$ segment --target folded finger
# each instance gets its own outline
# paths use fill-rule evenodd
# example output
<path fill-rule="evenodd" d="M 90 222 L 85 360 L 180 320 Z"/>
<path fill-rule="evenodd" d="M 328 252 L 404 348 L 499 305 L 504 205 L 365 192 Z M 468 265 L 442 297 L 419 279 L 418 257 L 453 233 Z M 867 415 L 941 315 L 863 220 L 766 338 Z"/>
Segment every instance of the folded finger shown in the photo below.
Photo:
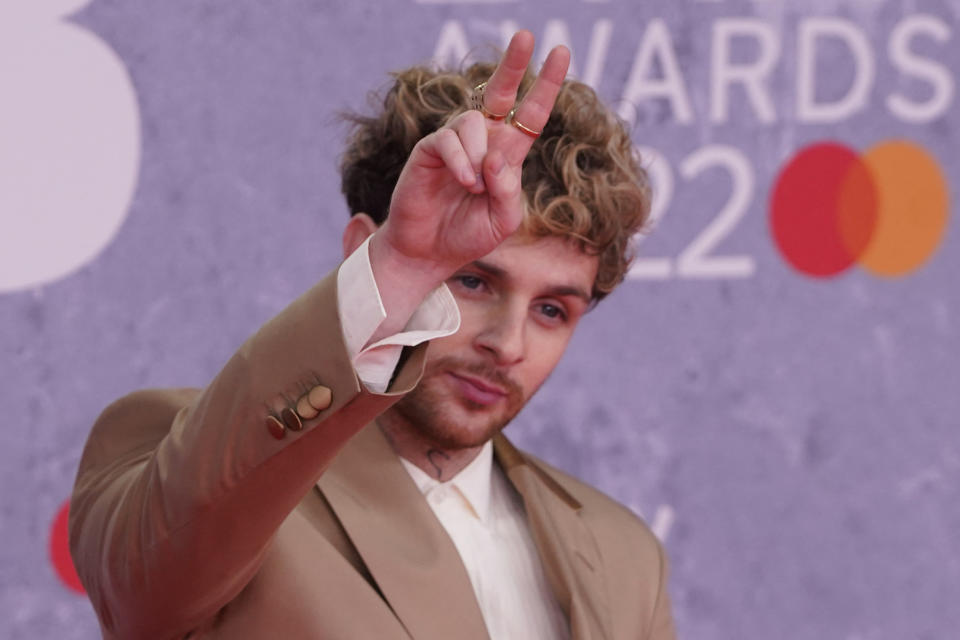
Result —
<path fill-rule="evenodd" d="M 429 136 L 429 146 L 441 159 L 446 167 L 462 186 L 472 190 L 477 184 L 477 176 L 456 132 L 449 128 L 441 128 Z"/>
<path fill-rule="evenodd" d="M 455 131 L 476 175 L 481 175 L 483 159 L 487 152 L 488 131 L 484 117 L 477 111 L 473 110 L 462 113 L 449 123 L 447 127 Z"/>
<path fill-rule="evenodd" d="M 504 157 L 499 151 L 492 151 L 484 158 L 483 174 L 486 185 L 492 222 L 496 224 L 501 237 L 506 237 L 515 231 L 522 221 L 524 209 L 524 202 L 521 186 L 521 172 L 519 167 L 512 167 L 508 166 Z"/>

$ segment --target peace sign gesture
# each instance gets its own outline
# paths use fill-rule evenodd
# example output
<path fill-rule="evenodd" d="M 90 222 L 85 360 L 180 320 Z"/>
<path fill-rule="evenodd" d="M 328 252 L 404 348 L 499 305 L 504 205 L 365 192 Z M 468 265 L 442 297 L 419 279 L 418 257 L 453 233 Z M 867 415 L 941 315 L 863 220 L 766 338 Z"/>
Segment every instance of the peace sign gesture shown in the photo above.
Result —
<path fill-rule="evenodd" d="M 556 47 L 549 54 L 534 83 L 520 104 L 514 110 L 518 89 L 533 52 L 534 38 L 528 30 L 515 34 L 483 92 L 481 109 L 464 112 L 418 142 L 404 166 L 392 196 L 389 217 L 376 235 L 371 250 L 387 256 L 393 264 L 415 265 L 421 273 L 430 274 L 438 284 L 463 265 L 489 253 L 517 229 L 522 221 L 525 204 L 521 186 L 522 164 L 538 133 L 546 124 L 567 71 L 570 55 L 565 47 Z"/>

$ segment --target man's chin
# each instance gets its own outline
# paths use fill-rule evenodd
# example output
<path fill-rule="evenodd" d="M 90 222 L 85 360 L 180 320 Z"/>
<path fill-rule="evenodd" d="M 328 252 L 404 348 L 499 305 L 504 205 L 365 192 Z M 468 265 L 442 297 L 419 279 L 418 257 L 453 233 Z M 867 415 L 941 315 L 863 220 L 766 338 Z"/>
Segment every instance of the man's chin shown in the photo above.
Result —
<path fill-rule="evenodd" d="M 505 415 L 503 409 L 483 405 L 473 406 L 469 401 L 459 402 L 448 399 L 444 401 L 426 402 L 424 398 L 407 396 L 395 405 L 392 410 L 397 412 L 423 439 L 428 441 L 434 446 L 447 450 L 469 449 L 481 446 L 506 427 L 514 415 Z"/>
<path fill-rule="evenodd" d="M 413 432 L 433 446 L 451 450 L 479 447 L 503 429 L 524 405 L 524 395 L 518 385 L 507 377 L 448 357 L 432 364 L 417 387 L 395 404 L 392 409 Z M 477 386 L 471 378 L 484 382 L 489 381 L 491 388 L 505 391 L 499 399 L 496 393 Z"/>

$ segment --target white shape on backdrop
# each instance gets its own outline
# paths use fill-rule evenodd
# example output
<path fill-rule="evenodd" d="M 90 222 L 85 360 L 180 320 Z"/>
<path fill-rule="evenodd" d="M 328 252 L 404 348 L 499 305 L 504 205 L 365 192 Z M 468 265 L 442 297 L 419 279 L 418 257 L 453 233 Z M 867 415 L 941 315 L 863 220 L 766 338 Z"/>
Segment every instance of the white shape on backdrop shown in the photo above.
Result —
<path fill-rule="evenodd" d="M 773 25 L 756 20 L 735 18 L 717 20 L 714 24 L 711 54 L 711 97 L 710 118 L 713 123 L 723 124 L 729 121 L 729 88 L 736 83 L 741 84 L 760 123 L 769 124 L 776 122 L 776 110 L 769 89 L 768 80 L 775 68 L 780 56 L 780 42 L 779 35 Z M 759 54 L 756 60 L 749 63 L 734 63 L 732 53 L 734 39 L 753 39 L 759 47 Z"/>
<path fill-rule="evenodd" d="M 797 84 L 798 117 L 802 122 L 815 123 L 835 123 L 849 118 L 867 108 L 876 75 L 876 63 L 868 36 L 852 22 L 844 19 L 830 17 L 826 18 L 811 18 L 801 21 L 799 32 Z M 841 99 L 830 102 L 818 101 L 815 96 L 817 71 L 816 65 L 817 43 L 822 38 L 833 38 L 844 43 L 852 57 L 855 70 L 853 82 Z"/>
<path fill-rule="evenodd" d="M 689 183 L 706 171 L 715 168 L 724 170 L 730 178 L 731 188 L 730 196 L 710 221 L 673 260 L 666 257 L 652 257 L 643 253 L 632 262 L 628 275 L 630 279 L 666 279 L 675 275 L 684 278 L 751 278 L 756 272 L 755 259 L 749 255 L 719 255 L 714 251 L 735 229 L 748 213 L 752 205 L 756 184 L 753 167 L 747 155 L 737 148 L 725 145 L 707 145 L 697 149 L 685 158 L 680 165 L 680 176 Z M 647 171 L 654 193 L 647 229 L 634 237 L 635 248 L 662 222 L 675 192 L 675 181 L 672 167 L 664 155 L 652 147 L 640 146 L 637 150 L 642 164 Z"/>
<path fill-rule="evenodd" d="M 98 36 L 64 19 L 92 0 L 3 0 L 0 4 L 0 82 L 5 89 L 0 106 L 0 294 L 46 284 L 65 277 L 93 260 L 114 238 L 126 216 L 135 189 L 140 161 L 139 109 L 135 91 L 123 62 Z"/>
<path fill-rule="evenodd" d="M 694 114 L 689 95 L 670 31 L 665 21 L 658 18 L 649 22 L 639 45 L 630 73 L 623 90 L 623 101 L 619 110 L 619 115 L 631 128 L 637 121 L 637 105 L 646 100 L 657 98 L 664 98 L 670 102 L 672 111 L 678 123 L 687 124 L 694 122 Z M 655 72 L 658 66 L 660 70 L 659 78 Z"/>
<path fill-rule="evenodd" d="M 949 25 L 938 17 L 929 15 L 915 15 L 903 19 L 892 32 L 888 44 L 888 53 L 891 60 L 904 74 L 911 75 L 931 85 L 932 95 L 926 102 L 917 103 L 900 94 L 893 94 L 887 97 L 887 108 L 903 121 L 916 124 L 925 124 L 941 117 L 948 111 L 953 101 L 955 90 L 954 78 L 949 69 L 944 65 L 918 56 L 909 48 L 915 35 L 925 35 L 939 43 L 947 43 L 953 35 Z"/>

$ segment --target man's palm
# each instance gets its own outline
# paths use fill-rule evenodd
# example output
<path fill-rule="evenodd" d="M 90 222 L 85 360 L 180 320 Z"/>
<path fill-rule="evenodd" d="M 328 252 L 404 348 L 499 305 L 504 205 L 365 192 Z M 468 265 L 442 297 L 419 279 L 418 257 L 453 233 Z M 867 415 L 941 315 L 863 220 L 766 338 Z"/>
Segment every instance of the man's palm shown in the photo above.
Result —
<path fill-rule="evenodd" d="M 522 221 L 525 206 L 521 186 L 522 163 L 535 138 L 509 123 L 484 117 L 479 111 L 468 111 L 454 118 L 441 129 L 427 136 L 416 145 L 402 172 L 392 197 L 389 216 L 382 230 L 390 248 L 406 258 L 437 266 L 441 272 L 451 273 L 461 266 L 490 252 L 516 230 Z M 533 52 L 533 36 L 528 32 L 519 32 L 514 37 L 488 84 L 484 98 L 487 112 L 504 113 L 512 108 L 522 78 Z M 551 51 L 535 83 L 515 112 L 515 120 L 534 130 L 541 130 L 546 123 L 569 64 L 569 52 L 562 46 Z"/>

